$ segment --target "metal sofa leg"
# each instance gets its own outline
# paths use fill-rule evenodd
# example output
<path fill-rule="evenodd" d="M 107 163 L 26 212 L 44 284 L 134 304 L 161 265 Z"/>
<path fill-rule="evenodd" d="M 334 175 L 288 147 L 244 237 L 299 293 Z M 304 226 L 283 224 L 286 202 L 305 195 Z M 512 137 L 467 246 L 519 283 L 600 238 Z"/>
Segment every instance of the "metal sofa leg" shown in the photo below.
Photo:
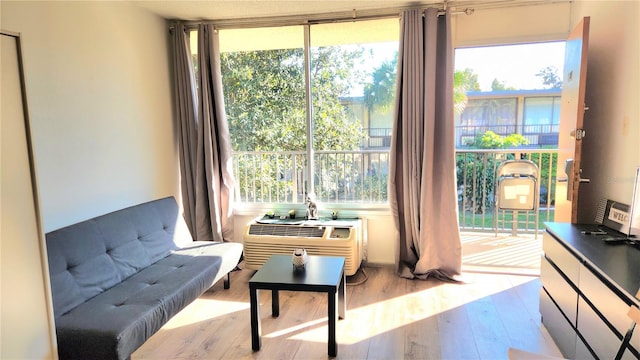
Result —
<path fill-rule="evenodd" d="M 224 289 L 229 289 L 230 287 L 230 273 L 227 273 L 226 278 L 224 280 Z"/>

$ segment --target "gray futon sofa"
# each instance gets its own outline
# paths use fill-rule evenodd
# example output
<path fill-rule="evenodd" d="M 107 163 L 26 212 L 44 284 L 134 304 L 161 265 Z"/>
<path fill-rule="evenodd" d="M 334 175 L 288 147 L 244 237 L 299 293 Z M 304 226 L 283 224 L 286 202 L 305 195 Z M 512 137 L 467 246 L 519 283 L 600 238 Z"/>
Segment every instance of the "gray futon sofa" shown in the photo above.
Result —
<path fill-rule="evenodd" d="M 174 198 L 169 197 L 120 210 L 47 233 L 46 238 L 59 358 L 64 359 L 126 359 L 173 316 L 198 297 L 220 279 L 224 278 L 225 289 L 229 287 L 229 274 L 239 262 L 242 252 L 242 244 L 225 242 L 193 241 Z"/>

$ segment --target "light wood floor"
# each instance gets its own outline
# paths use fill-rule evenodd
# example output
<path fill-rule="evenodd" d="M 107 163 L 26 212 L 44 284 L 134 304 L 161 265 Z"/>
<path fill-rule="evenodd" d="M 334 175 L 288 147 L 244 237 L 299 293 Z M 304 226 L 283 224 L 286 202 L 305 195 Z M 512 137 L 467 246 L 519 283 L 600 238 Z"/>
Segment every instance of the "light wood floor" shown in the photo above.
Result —
<path fill-rule="evenodd" d="M 364 267 L 369 279 L 364 284 L 347 286 L 347 317 L 337 323 L 338 359 L 506 359 L 509 346 L 550 355 L 560 354 L 541 324 L 538 309 L 539 278 L 534 276 L 473 272 L 464 272 L 466 282 L 461 284 L 447 283 L 434 280 L 408 280 L 397 277 L 391 267 Z M 254 272 L 249 270 L 232 272 L 231 289 L 225 290 L 218 284 L 178 314 L 132 355 L 133 359 L 327 359 L 327 300 L 325 294 L 283 291 L 280 295 L 280 318 L 270 317 L 270 291 L 260 291 L 262 330 L 262 349 L 255 353 L 251 349 L 248 281 Z M 353 281 L 360 277 L 360 273 L 348 280 Z"/>

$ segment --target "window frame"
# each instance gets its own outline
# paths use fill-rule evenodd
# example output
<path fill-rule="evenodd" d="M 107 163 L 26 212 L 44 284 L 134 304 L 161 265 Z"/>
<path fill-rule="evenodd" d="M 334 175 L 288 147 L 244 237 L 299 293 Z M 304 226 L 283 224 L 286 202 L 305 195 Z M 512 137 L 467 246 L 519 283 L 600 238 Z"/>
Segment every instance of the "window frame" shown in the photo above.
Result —
<path fill-rule="evenodd" d="M 314 179 L 316 170 L 316 161 L 315 157 L 318 150 L 314 149 L 314 120 L 312 90 L 312 43 L 311 38 L 312 26 L 317 24 L 307 24 L 300 25 L 303 29 L 304 79 L 305 105 L 305 115 L 306 147 L 305 152 L 307 165 L 304 171 L 304 176 L 308 179 Z M 380 210 L 388 210 L 389 206 L 389 201 L 387 197 L 384 201 L 376 202 L 369 202 L 365 201 L 357 202 L 321 202 L 321 208 L 342 211 L 346 210 L 349 211 L 353 210 L 359 212 L 370 210 L 376 212 Z M 234 201 L 234 210 L 242 213 L 253 212 L 258 209 L 263 210 L 268 210 L 300 207 L 304 202 L 254 202 Z M 315 181 L 307 181 L 307 192 L 315 192 L 316 186 Z M 275 26 L 290 26 L 288 25 L 279 25 L 265 26 L 264 28 Z M 383 18 L 399 18 L 396 16 L 387 16 Z M 379 19 L 362 19 L 362 21 L 373 20 Z M 389 153 L 390 149 L 380 150 Z M 395 39 L 391 41 L 399 41 Z"/>

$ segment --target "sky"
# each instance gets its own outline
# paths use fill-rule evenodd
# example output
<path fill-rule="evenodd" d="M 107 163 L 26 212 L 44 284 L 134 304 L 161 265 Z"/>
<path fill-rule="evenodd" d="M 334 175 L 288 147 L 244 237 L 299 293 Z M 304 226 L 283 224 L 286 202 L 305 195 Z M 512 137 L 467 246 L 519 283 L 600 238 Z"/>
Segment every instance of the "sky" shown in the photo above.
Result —
<path fill-rule="evenodd" d="M 508 87 L 513 87 L 517 89 L 540 89 L 544 88 L 540 77 L 534 75 L 547 66 L 555 66 L 558 70 L 558 74 L 561 78 L 564 60 L 564 42 L 543 43 L 517 45 L 456 49 L 455 58 L 455 70 L 473 69 L 474 73 L 478 75 L 478 81 L 482 91 L 490 91 L 492 82 L 495 78 L 504 83 Z"/>

